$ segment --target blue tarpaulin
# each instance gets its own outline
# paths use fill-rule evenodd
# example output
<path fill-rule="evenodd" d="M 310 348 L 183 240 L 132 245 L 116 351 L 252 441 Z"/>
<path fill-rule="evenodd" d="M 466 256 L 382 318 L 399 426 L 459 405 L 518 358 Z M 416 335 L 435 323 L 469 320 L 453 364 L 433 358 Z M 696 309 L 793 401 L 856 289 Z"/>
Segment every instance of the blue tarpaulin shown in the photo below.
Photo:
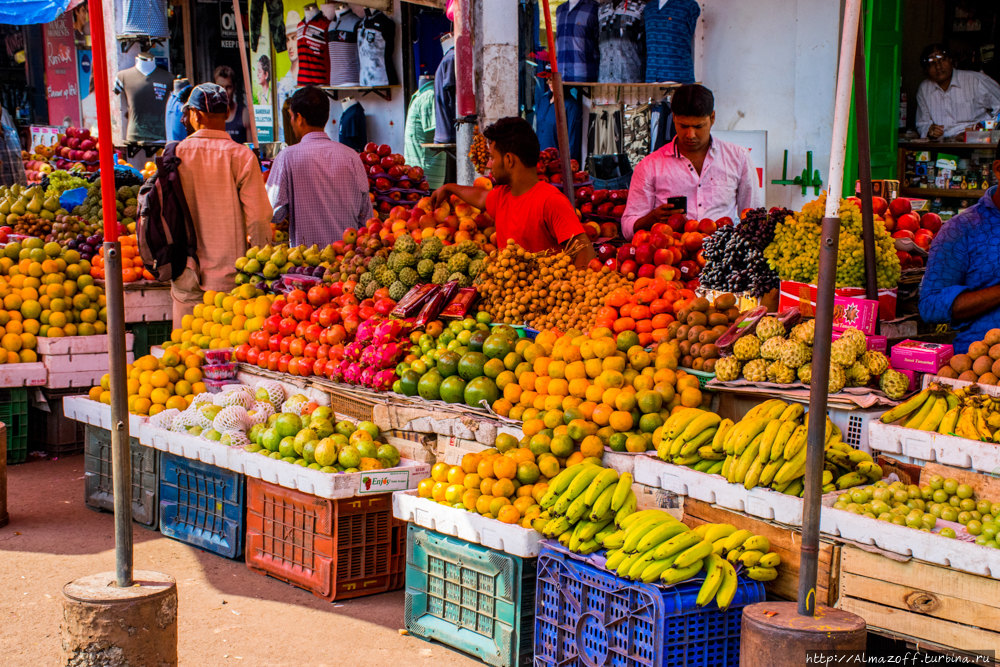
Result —
<path fill-rule="evenodd" d="M 69 8 L 70 0 L 1 0 L 0 5 L 0 24 L 27 25 L 48 23 L 57 18 Z"/>

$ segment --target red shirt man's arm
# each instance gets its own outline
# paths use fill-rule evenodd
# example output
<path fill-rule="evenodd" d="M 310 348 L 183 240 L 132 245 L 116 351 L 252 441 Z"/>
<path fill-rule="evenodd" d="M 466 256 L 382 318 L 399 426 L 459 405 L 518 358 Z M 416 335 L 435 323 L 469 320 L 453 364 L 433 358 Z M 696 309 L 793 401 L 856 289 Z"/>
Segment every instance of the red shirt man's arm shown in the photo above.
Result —
<path fill-rule="evenodd" d="M 557 242 L 573 256 L 576 268 L 584 268 L 591 260 L 597 256 L 592 244 L 568 199 L 554 188 L 544 208 L 545 214 L 544 222 Z"/>

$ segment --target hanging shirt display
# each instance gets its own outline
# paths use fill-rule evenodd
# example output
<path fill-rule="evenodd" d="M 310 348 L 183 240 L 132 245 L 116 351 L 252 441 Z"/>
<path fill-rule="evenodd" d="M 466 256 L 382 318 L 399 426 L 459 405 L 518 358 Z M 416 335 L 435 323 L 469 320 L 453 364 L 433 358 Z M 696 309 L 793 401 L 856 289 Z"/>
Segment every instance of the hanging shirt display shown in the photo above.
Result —
<path fill-rule="evenodd" d="M 328 34 L 328 46 L 330 66 L 330 78 L 329 82 L 331 86 L 345 86 L 358 85 L 359 81 L 358 38 L 358 26 L 360 19 L 353 11 L 347 10 L 330 23 Z"/>
<path fill-rule="evenodd" d="M 361 103 L 355 103 L 343 111 L 339 123 L 339 142 L 360 153 L 367 141 L 366 115 Z"/>
<path fill-rule="evenodd" d="M 436 119 L 435 125 L 434 142 L 439 144 L 456 143 L 455 121 L 456 117 L 456 87 L 454 61 L 455 52 L 453 46 L 445 54 L 438 67 L 434 81 L 434 111 Z"/>
<path fill-rule="evenodd" d="M 651 0 L 646 6 L 644 11 L 647 56 L 645 81 L 650 83 L 672 81 L 680 83 L 693 83 L 695 79 L 692 53 L 694 35 L 701 9 L 695 0 L 668 0 L 665 4 L 660 0 Z"/>
<path fill-rule="evenodd" d="M 124 94 L 128 110 L 128 123 L 125 140 L 130 143 L 149 142 L 164 142 L 166 138 L 166 129 L 165 124 L 167 103 L 173 83 L 173 77 L 169 72 L 157 67 L 147 76 L 134 67 L 118 72 L 114 91 L 118 94 Z"/>
<path fill-rule="evenodd" d="M 425 148 L 421 144 L 434 142 L 436 120 L 434 86 L 433 82 L 427 80 L 411 98 L 404 130 L 404 156 L 407 164 L 424 168 L 425 177 L 432 189 L 436 189 L 444 185 L 446 168 L 446 153 Z"/>
<path fill-rule="evenodd" d="M 553 103 L 554 94 L 545 86 L 544 91 L 536 96 L 535 117 L 535 128 L 541 150 L 552 147 L 558 148 L 558 136 L 556 122 L 556 109 Z M 582 122 L 582 102 L 578 88 L 564 88 L 564 97 L 570 154 L 571 159 L 581 160 Z"/>
<path fill-rule="evenodd" d="M 599 66 L 599 27 L 598 18 L 599 6 L 596 0 L 581 0 L 571 9 L 572 2 L 567 2 L 556 8 L 556 46 L 558 67 L 564 82 L 597 82 Z"/>
<path fill-rule="evenodd" d="M 271 42 L 276 52 L 284 52 L 286 48 L 286 33 L 284 23 L 284 11 L 283 0 L 250 0 L 249 12 L 250 30 L 249 45 L 251 51 L 256 51 L 260 35 L 260 28 L 265 11 L 265 4 Z"/>
<path fill-rule="evenodd" d="M 145 35 L 158 38 L 169 38 L 169 32 L 167 18 L 167 0 L 123 0 L 122 12 L 123 10 L 122 27 L 123 34 L 136 35 Z"/>
<path fill-rule="evenodd" d="M 602 83 L 639 83 L 645 80 L 646 39 L 643 15 L 644 5 L 643 0 L 611 0 L 600 6 L 598 15 L 600 60 L 598 81 Z"/>
<path fill-rule="evenodd" d="M 329 25 L 329 20 L 320 12 L 311 20 L 303 20 L 298 24 L 296 36 L 298 59 L 298 75 L 297 82 L 299 86 L 314 85 L 324 86 L 329 85 L 330 77 L 330 64 L 327 40 L 327 32 Z"/>
<path fill-rule="evenodd" d="M 399 84 L 393 60 L 396 25 L 393 20 L 380 11 L 365 9 L 366 14 L 358 29 L 358 48 L 361 86 L 382 86 Z"/>

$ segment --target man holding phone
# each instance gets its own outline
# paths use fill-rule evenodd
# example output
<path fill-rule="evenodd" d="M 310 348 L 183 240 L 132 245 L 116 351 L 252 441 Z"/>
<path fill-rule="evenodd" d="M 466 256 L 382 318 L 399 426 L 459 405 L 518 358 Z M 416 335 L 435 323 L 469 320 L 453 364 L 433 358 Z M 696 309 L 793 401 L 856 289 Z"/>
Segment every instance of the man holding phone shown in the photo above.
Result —
<path fill-rule="evenodd" d="M 711 129 L 715 121 L 714 96 L 710 90 L 698 84 L 689 84 L 678 88 L 672 97 L 671 108 L 677 134 L 673 140 L 639 162 L 633 173 L 626 208 L 622 218 L 622 231 L 625 239 L 631 239 L 636 230 L 649 230 L 656 223 L 666 223 L 673 214 L 685 214 L 690 218 L 717 220 L 726 216 L 737 221 L 739 212 L 747 208 L 756 208 L 762 204 L 762 195 L 758 177 L 750 158 L 749 150 L 731 143 L 711 138 Z"/>

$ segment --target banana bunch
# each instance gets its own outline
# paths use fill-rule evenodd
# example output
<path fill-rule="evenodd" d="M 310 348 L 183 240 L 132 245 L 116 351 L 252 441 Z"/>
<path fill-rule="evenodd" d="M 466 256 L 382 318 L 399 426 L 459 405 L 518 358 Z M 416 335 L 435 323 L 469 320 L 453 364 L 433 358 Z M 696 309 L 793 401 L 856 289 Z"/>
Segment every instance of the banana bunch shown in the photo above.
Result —
<path fill-rule="evenodd" d="M 727 524 L 703 524 L 692 530 L 663 510 L 645 510 L 632 514 L 617 524 L 617 530 L 597 536 L 601 545 L 608 550 L 605 568 L 623 578 L 650 583 L 659 581 L 667 585 L 674 585 L 692 578 L 704 569 L 706 576 L 696 600 L 698 606 L 705 606 L 714 599 L 723 611 L 731 604 L 737 588 L 736 564 L 742 565 L 753 580 L 768 581 L 776 578 L 780 555 L 769 552 L 770 546 L 767 539 Z"/>
<path fill-rule="evenodd" d="M 564 470 L 550 481 L 548 490 L 538 503 L 543 511 L 532 523 L 533 528 L 548 538 L 557 539 L 562 545 L 579 554 L 589 554 L 601 548 L 601 539 L 617 530 L 619 524 L 636 511 L 637 499 L 631 487 L 633 479 L 631 474 L 626 472 L 619 476 L 617 471 L 589 463 L 581 463 Z"/>
<path fill-rule="evenodd" d="M 980 393 L 978 384 L 956 389 L 934 383 L 904 402 L 885 412 L 880 418 L 882 422 L 945 435 L 952 435 L 978 441 L 1000 443 L 1000 400 Z"/>

